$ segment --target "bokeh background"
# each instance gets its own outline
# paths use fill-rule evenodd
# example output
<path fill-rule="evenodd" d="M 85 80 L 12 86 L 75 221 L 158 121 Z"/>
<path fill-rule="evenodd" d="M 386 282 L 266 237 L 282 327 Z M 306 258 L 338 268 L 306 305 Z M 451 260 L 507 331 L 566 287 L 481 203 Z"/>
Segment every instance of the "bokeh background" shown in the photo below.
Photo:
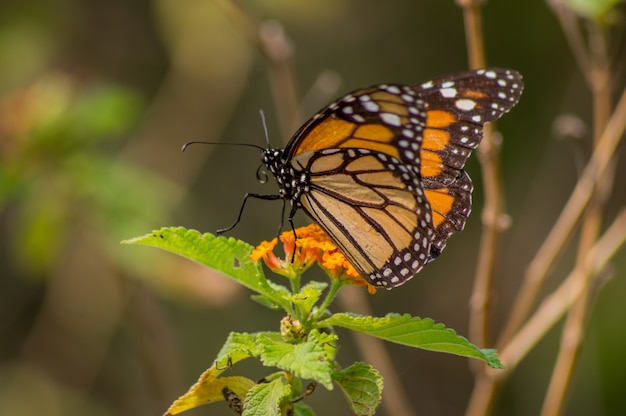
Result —
<path fill-rule="evenodd" d="M 159 415 L 207 369 L 230 331 L 276 330 L 281 316 L 251 301 L 249 292 L 216 273 L 160 250 L 118 244 L 122 240 L 175 224 L 209 233 L 232 223 L 244 192 L 275 192 L 274 183 L 259 184 L 254 176 L 260 162 L 255 149 L 199 145 L 180 152 L 183 142 L 197 140 L 266 144 L 258 109 L 265 111 L 271 144 L 283 145 L 294 129 L 281 117 L 271 68 L 241 15 L 226 2 L 207 0 L 1 0 L 0 13 L 0 415 Z M 590 92 L 569 50 L 557 21 L 545 1 L 491 1 L 483 11 L 487 59 L 493 65 L 518 69 L 525 77 L 526 89 L 520 104 L 497 125 L 503 136 L 503 176 L 511 227 L 505 234 L 497 268 L 496 325 L 501 324 L 529 262 L 561 210 L 590 151 Z M 462 16 L 454 1 L 400 0 L 241 0 L 249 18 L 263 23 L 269 34 L 284 30 L 302 115 L 307 118 L 327 102 L 352 89 L 381 82 L 415 83 L 468 67 Z M 570 415 L 626 415 L 626 308 L 626 259 L 622 252 L 612 264 L 612 278 L 599 290 L 566 412 Z M 475 156 L 466 166 L 475 183 L 474 212 L 463 234 L 452 237 L 443 255 L 406 286 L 368 298 L 375 315 L 397 312 L 432 318 L 467 336 L 468 307 L 478 248 L 483 188 Z M 462 415 L 473 386 L 467 360 L 388 344 L 400 385 L 405 389 L 416 415 Z M 558 327 L 531 353 L 505 387 L 495 414 L 526 415 L 538 413 L 558 347 Z M 280 212 L 278 203 L 251 200 L 240 225 L 230 235 L 255 244 L 274 235 Z M 619 61 L 615 90 L 624 88 L 624 8 L 616 8 L 610 30 L 611 54 Z M 320 387 L 307 402 L 321 414 L 349 414 L 339 389 L 329 392 Z M 620 159 L 608 218 L 626 203 L 625 165 Z M 339 360 L 346 365 L 360 358 L 349 333 L 340 331 L 342 342 Z M 551 287 L 571 269 L 574 250 L 568 250 L 552 274 Z M 229 415 L 223 403 L 195 409 L 190 415 Z M 574 129 L 565 138 L 555 126 L 564 115 Z M 241 367 L 252 378 L 264 376 L 260 366 Z"/>

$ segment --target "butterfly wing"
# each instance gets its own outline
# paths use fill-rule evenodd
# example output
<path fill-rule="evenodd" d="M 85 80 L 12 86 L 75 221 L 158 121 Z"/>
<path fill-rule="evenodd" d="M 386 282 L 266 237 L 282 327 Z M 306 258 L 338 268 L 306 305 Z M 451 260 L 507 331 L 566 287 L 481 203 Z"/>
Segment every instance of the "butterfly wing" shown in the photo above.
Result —
<path fill-rule="evenodd" d="M 425 104 L 426 122 L 420 149 L 421 173 L 424 190 L 433 210 L 433 221 L 436 232 L 433 244 L 433 258 L 444 249 L 447 240 L 452 233 L 461 231 L 471 210 L 471 200 L 472 182 L 466 173 L 462 170 L 472 150 L 478 146 L 482 138 L 484 123 L 495 121 L 512 108 L 519 100 L 523 87 L 521 75 L 513 70 L 492 68 L 481 70 L 464 72 L 433 80 L 414 87 Z"/>
<path fill-rule="evenodd" d="M 309 174 L 309 191 L 304 194 L 300 201 L 305 210 L 325 231 L 359 273 L 373 285 L 389 288 L 401 285 L 413 276 L 428 262 L 433 231 L 430 208 L 421 188 L 419 177 L 400 160 L 381 153 L 363 149 L 330 149 L 321 151 L 301 153 L 293 159 L 292 164 L 300 167 Z"/>
<path fill-rule="evenodd" d="M 407 160 L 408 164 L 419 168 L 418 151 L 426 121 L 425 104 L 413 87 L 398 85 L 384 84 L 354 91 L 337 100 L 315 115 L 297 131 L 286 147 L 285 154 L 292 158 L 301 153 L 323 149 L 342 148 L 366 149 L 401 159 Z M 407 144 L 404 151 L 398 146 Z"/>
<path fill-rule="evenodd" d="M 287 145 L 284 155 L 295 170 L 304 172 L 311 168 L 310 190 L 304 193 L 299 202 L 330 236 L 357 270 L 373 284 L 392 287 L 403 283 L 443 250 L 450 235 L 463 229 L 471 208 L 472 182 L 463 168 L 472 150 L 477 147 L 482 137 L 484 123 L 496 120 L 517 103 L 523 88 L 521 77 L 515 70 L 486 69 L 460 73 L 415 86 L 384 84 L 355 91 L 332 103 L 313 117 L 299 129 Z M 382 178 L 385 171 L 390 183 L 382 187 L 345 172 L 344 168 L 357 162 L 365 164 L 373 177 Z M 398 195 L 402 195 L 400 205 L 405 212 L 414 209 L 414 214 L 393 214 L 398 207 L 390 202 Z M 379 163 L 361 155 L 363 151 L 370 152 Z M 394 171 L 380 157 L 393 161 Z M 426 235 L 430 239 L 418 247 Z"/>

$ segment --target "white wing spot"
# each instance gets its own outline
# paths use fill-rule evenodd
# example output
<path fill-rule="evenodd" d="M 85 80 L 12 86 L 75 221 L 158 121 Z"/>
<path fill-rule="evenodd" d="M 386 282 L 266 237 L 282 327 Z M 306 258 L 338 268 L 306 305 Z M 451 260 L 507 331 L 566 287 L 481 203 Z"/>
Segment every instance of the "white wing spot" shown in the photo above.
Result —
<path fill-rule="evenodd" d="M 367 101 L 363 103 L 363 107 L 366 108 L 364 109 L 370 112 L 377 112 L 380 110 L 380 106 L 375 102 L 371 101 Z"/>
<path fill-rule="evenodd" d="M 403 129 L 402 131 L 402 135 L 407 138 L 411 139 L 415 137 L 414 136 L 415 134 L 413 130 L 407 129 Z M 407 144 L 408 146 L 408 143 Z"/>
<path fill-rule="evenodd" d="M 396 114 L 390 113 L 380 113 L 380 117 L 384 123 L 389 125 L 398 127 L 401 126 L 401 121 L 400 117 Z"/>
<path fill-rule="evenodd" d="M 464 111 L 468 111 L 473 110 L 476 106 L 477 105 L 476 101 L 475 101 L 471 99 L 460 99 L 456 100 L 455 105 L 458 109 Z"/>
<path fill-rule="evenodd" d="M 446 98 L 452 98 L 456 96 L 457 94 L 457 90 L 458 89 L 449 87 L 447 88 L 441 88 L 440 91 L 441 95 Z"/>

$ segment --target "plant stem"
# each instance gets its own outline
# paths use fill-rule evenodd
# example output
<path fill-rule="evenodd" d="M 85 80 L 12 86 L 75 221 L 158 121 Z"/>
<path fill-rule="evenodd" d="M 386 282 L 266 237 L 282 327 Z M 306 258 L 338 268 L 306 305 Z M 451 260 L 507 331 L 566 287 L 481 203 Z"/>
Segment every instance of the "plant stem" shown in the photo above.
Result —
<path fill-rule="evenodd" d="M 549 271 L 574 229 L 593 194 L 595 187 L 603 178 L 617 147 L 621 142 L 626 125 L 626 89 L 625 89 L 588 163 L 580 177 L 565 206 L 544 242 L 540 247 L 530 264 L 509 318 L 502 335 L 498 342 L 499 349 L 510 340 L 521 326 L 531 310 L 536 300 L 540 289 Z"/>
<path fill-rule="evenodd" d="M 326 297 L 315 315 L 311 320 L 315 321 L 320 318 L 320 317 L 324 312 L 330 305 L 336 296 L 340 288 L 343 287 L 343 283 L 338 279 L 331 279 L 332 283 L 326 295 Z"/>
<path fill-rule="evenodd" d="M 508 367 L 504 370 L 496 370 L 488 369 L 478 376 L 465 416 L 482 416 L 490 414 L 498 391 L 504 380 L 513 373 L 519 364 L 532 349 L 561 318 L 571 306 L 574 301 L 580 297 L 584 289 L 579 276 L 586 270 L 596 277 L 626 241 L 626 209 L 623 209 L 592 249 L 585 255 L 585 265 L 581 268 L 575 268 L 556 290 L 551 293 L 540 305 L 537 310 L 516 333 L 509 343 L 501 348 L 499 355 L 503 363 Z"/>
<path fill-rule="evenodd" d="M 504 206 L 502 185 L 500 169 L 500 147 L 493 134 L 493 130 L 491 124 L 484 127 L 483 139 L 477 153 L 480 163 L 484 185 L 485 202 L 482 215 L 483 225 L 473 290 L 470 302 L 470 309 L 469 332 L 471 341 L 481 347 L 487 347 L 491 342 L 491 328 L 492 290 L 494 278 L 495 263 L 497 257 L 504 214 Z M 484 4 L 484 0 L 457 0 L 457 4 L 463 9 L 469 65 L 472 69 L 486 67 L 486 61 L 482 28 L 481 8 Z M 478 364 L 472 364 L 476 370 Z"/>
<path fill-rule="evenodd" d="M 600 181 L 583 219 L 576 266 L 582 270 L 579 279 L 583 289 L 581 294 L 571 307 L 562 331 L 561 344 L 541 413 L 544 416 L 558 415 L 562 413 L 565 403 L 566 396 L 572 381 L 572 376 L 580 355 L 590 303 L 593 292 L 591 282 L 593 275 L 585 266 L 586 253 L 590 250 L 600 234 L 605 203 L 609 196 L 614 174 L 614 157 Z M 610 116 L 611 100 L 609 81 L 611 77 L 605 37 L 601 28 L 590 22 L 589 48 L 592 65 L 587 76 L 592 90 L 594 123 L 594 147 L 598 143 L 601 133 L 605 128 Z"/>

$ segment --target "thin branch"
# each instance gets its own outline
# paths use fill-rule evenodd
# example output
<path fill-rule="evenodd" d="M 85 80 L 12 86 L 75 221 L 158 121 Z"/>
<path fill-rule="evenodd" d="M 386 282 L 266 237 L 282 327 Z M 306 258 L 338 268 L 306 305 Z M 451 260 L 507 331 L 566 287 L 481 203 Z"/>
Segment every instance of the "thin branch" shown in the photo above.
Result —
<path fill-rule="evenodd" d="M 457 5 L 462 8 L 464 20 L 465 34 L 470 69 L 478 69 L 486 66 L 486 56 L 484 46 L 482 27 L 482 19 L 481 10 L 486 0 L 456 0 Z"/>
<path fill-rule="evenodd" d="M 566 40 L 581 71 L 585 75 L 590 74 L 591 64 L 590 58 L 585 47 L 585 42 L 578 27 L 576 19 L 569 7 L 563 0 L 548 0 L 547 3 L 552 8 L 553 12 L 558 19 L 565 36 Z"/>
<path fill-rule="evenodd" d="M 600 239 L 587 254 L 582 268 L 576 268 L 570 274 L 551 295 L 545 298 L 536 311 L 519 330 L 507 345 L 499 351 L 499 357 L 506 366 L 504 370 L 487 370 L 478 377 L 474 390 L 467 409 L 466 416 L 483 416 L 489 414 L 494 404 L 496 394 L 503 381 L 514 372 L 518 365 L 556 323 L 563 317 L 574 301 L 580 297 L 584 289 L 579 275 L 588 271 L 598 279 L 609 261 L 626 242 L 626 209 L 623 209 Z"/>
<path fill-rule="evenodd" d="M 549 384 L 541 414 L 545 416 L 555 416 L 562 413 L 574 370 L 580 356 L 591 299 L 594 293 L 591 280 L 593 276 L 585 266 L 586 254 L 596 241 L 601 230 L 604 207 L 610 194 L 611 186 L 605 184 L 612 184 L 615 170 L 615 156 L 613 156 L 596 190 L 583 219 L 580 236 L 577 260 L 577 267 L 583 271 L 579 275 L 582 292 L 569 311 L 561 336 L 561 342 L 559 351 Z M 594 123 L 594 145 L 596 145 L 601 133 L 605 128 L 610 116 L 611 106 L 611 94 L 608 81 L 611 77 L 607 51 L 605 34 L 598 26 L 589 22 L 589 47 L 592 65 L 587 76 L 592 90 Z"/>
<path fill-rule="evenodd" d="M 487 125 L 484 130 L 484 136 L 477 152 L 481 167 L 484 186 L 485 200 L 482 217 L 483 223 L 476 273 L 470 304 L 470 312 L 469 329 L 470 339 L 479 346 L 486 347 L 491 343 L 491 330 L 492 290 L 494 278 L 495 264 L 498 252 L 504 214 L 504 206 L 500 167 L 500 149 L 499 142 L 494 135 L 492 125 Z M 486 62 L 482 26 L 481 8 L 484 4 L 484 0 L 457 0 L 457 4 L 463 9 L 468 56 L 470 68 L 480 68 L 486 66 Z"/>
<path fill-rule="evenodd" d="M 600 138 L 591 158 L 578 181 L 569 199 L 552 229 L 530 264 L 525 276 L 524 281 L 498 345 L 506 345 L 520 327 L 531 310 L 536 301 L 540 289 L 548 273 L 587 206 L 597 184 L 602 178 L 619 143 L 621 142 L 626 125 L 626 89 L 625 89 L 607 126 Z"/>
<path fill-rule="evenodd" d="M 583 289 L 579 275 L 587 270 L 592 274 L 596 276 L 604 269 L 609 261 L 626 242 L 626 209 L 623 209 L 591 250 L 587 253 L 583 264 L 572 271 L 556 290 L 543 301 L 536 311 L 520 329 L 507 345 L 501 350 L 500 357 L 507 367 L 505 373 L 511 373 L 528 353 L 561 318 L 575 299 L 579 297 Z M 503 372 L 492 372 L 492 375 L 500 376 Z"/>
<path fill-rule="evenodd" d="M 534 303 L 544 279 L 588 203 L 595 186 L 607 168 L 616 148 L 621 141 L 626 125 L 626 90 L 624 90 L 616 108 L 604 131 L 592 156 L 577 183 L 559 218 L 529 267 L 522 287 L 504 332 L 499 341 L 500 358 L 507 366 L 507 370 L 495 372 L 488 370 L 478 376 L 474 390 L 468 406 L 466 416 L 484 416 L 493 404 L 498 387 L 503 378 L 512 372 L 518 363 L 555 323 L 569 307 L 575 296 L 567 293 L 574 291 L 573 284 L 570 277 L 551 295 L 546 299 L 532 317 L 522 326 Z M 623 223 L 626 219 L 622 213 L 618 219 L 622 227 L 626 227 Z M 623 228 L 619 230 L 623 239 L 625 233 Z M 609 255 L 609 246 L 603 251 Z M 601 241 L 595 247 L 603 247 Z M 608 230 L 602 241 L 609 235 Z M 610 229 L 616 229 L 615 223 Z"/>

